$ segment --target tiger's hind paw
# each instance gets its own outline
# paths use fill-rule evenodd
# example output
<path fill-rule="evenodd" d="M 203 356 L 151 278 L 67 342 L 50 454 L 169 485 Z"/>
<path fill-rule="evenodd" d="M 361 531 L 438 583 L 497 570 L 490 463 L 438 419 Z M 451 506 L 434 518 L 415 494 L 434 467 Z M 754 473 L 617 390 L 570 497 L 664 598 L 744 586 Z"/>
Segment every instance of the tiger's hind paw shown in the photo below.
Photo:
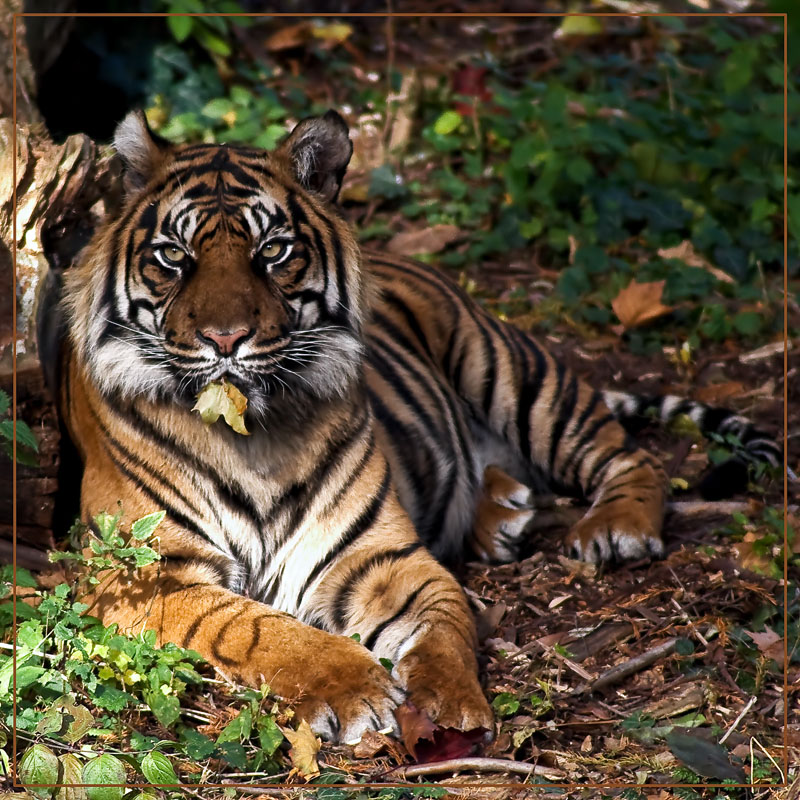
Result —
<path fill-rule="evenodd" d="M 572 528 L 565 540 L 566 551 L 573 557 L 591 563 L 616 562 L 630 561 L 645 558 L 658 558 L 664 555 L 664 546 L 660 533 L 661 518 L 657 516 L 657 522 L 639 509 L 614 509 L 605 507 L 600 510 L 592 510 Z"/>

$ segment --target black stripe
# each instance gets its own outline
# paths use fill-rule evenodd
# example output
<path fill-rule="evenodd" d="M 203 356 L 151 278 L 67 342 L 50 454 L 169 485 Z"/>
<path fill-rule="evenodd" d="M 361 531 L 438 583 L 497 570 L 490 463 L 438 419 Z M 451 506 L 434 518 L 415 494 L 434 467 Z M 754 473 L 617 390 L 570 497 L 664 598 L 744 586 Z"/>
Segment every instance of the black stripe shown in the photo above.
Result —
<path fill-rule="evenodd" d="M 574 411 L 577 400 L 578 393 L 577 378 L 573 375 L 570 380 L 561 401 L 561 406 L 552 430 L 552 434 L 550 443 L 549 462 L 549 468 L 550 474 L 555 474 L 555 462 L 557 451 L 561 442 L 562 436 L 568 422 Z M 551 404 L 551 411 L 553 407 Z"/>
<path fill-rule="evenodd" d="M 371 650 L 379 637 L 387 628 L 396 622 L 407 613 L 413 604 L 425 588 L 436 581 L 436 578 L 429 578 L 415 589 L 408 597 L 399 610 L 393 615 L 376 626 L 363 643 L 366 648 Z"/>
<path fill-rule="evenodd" d="M 591 494 L 594 490 L 594 482 L 603 470 L 616 458 L 621 455 L 630 452 L 626 447 L 619 447 L 611 450 L 604 456 L 595 463 L 590 474 L 586 480 L 585 487 L 587 494 Z"/>
<path fill-rule="evenodd" d="M 332 605 L 334 624 L 339 631 L 345 627 L 345 605 L 361 579 L 371 570 L 379 565 L 388 572 L 392 565 L 408 557 L 422 547 L 421 541 L 415 541 L 400 549 L 385 551 L 374 554 L 347 575 L 338 590 Z"/>
<path fill-rule="evenodd" d="M 571 485 L 576 485 L 580 484 L 579 472 L 583 462 L 583 458 L 579 457 L 586 454 L 582 452 L 587 445 L 589 445 L 593 443 L 598 432 L 604 427 L 609 424 L 618 423 L 617 419 L 613 414 L 609 413 L 595 420 L 592 424 L 582 435 L 570 454 L 569 461 L 574 463 Z M 565 468 L 563 471 L 564 480 L 567 481 L 567 473 Z"/>

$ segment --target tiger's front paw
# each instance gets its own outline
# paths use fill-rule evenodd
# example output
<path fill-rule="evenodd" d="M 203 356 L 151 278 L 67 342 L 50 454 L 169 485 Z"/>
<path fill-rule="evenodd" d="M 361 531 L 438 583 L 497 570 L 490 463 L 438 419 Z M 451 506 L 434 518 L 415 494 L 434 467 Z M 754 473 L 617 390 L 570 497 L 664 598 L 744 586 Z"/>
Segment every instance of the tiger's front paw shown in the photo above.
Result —
<path fill-rule="evenodd" d="M 427 658 L 425 653 L 410 651 L 395 668 L 398 678 L 408 692 L 410 701 L 418 708 L 427 712 L 433 721 L 443 727 L 450 727 L 465 731 L 483 727 L 493 736 L 494 730 L 494 715 L 480 687 L 475 670 L 463 665 L 457 656 L 433 659 Z"/>
<path fill-rule="evenodd" d="M 297 683 L 301 693 L 299 703 L 294 707 L 297 717 L 308 721 L 313 731 L 324 739 L 336 742 L 357 741 L 366 730 L 398 729 L 393 712 L 405 699 L 406 694 L 391 677 L 385 667 L 378 663 L 368 650 L 351 639 L 329 635 L 328 646 L 309 656 L 309 660 L 298 668 Z"/>
<path fill-rule="evenodd" d="M 592 563 L 598 563 L 615 561 L 619 562 L 644 558 L 655 558 L 663 556 L 664 548 L 660 533 L 662 515 L 649 513 L 636 505 L 632 500 L 622 502 L 612 502 L 592 509 L 574 526 L 565 539 L 566 551 L 574 557 Z"/>

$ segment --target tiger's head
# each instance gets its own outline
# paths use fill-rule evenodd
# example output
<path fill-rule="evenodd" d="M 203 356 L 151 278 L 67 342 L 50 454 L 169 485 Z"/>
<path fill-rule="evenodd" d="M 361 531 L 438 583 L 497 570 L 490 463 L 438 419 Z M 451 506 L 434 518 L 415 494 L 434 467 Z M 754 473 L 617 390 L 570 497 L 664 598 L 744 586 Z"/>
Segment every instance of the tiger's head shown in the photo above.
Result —
<path fill-rule="evenodd" d="M 327 398 L 345 394 L 360 374 L 365 293 L 358 246 L 349 226 L 333 206 L 353 149 L 345 121 L 331 110 L 322 117 L 302 120 L 275 152 L 228 145 L 172 145 L 151 132 L 141 111 L 129 114 L 116 129 L 114 145 L 124 164 L 125 200 L 118 214 L 107 219 L 67 278 L 66 304 L 73 343 L 99 389 L 109 396 L 128 399 L 138 396 L 189 403 L 208 382 L 224 377 L 248 396 L 251 412 L 265 414 L 276 398 Z"/>

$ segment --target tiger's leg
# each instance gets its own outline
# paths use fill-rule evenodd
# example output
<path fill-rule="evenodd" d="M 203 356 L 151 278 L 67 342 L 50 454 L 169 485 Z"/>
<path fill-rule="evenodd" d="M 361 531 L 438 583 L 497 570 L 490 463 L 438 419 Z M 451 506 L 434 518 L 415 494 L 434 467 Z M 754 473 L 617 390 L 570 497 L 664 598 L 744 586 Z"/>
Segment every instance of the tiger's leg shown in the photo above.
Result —
<path fill-rule="evenodd" d="M 240 596 L 218 585 L 215 568 L 201 562 L 183 563 L 179 560 L 149 566 L 134 577 L 117 576 L 105 585 L 100 596 L 88 600 L 94 603 L 90 611 L 107 624 L 117 622 L 123 631 L 137 633 L 144 629 L 155 630 L 160 644 L 170 642 L 195 650 L 234 679 L 256 686 L 266 682 L 278 696 L 298 700 L 296 715 L 314 722 L 315 731 L 333 739 L 347 740 L 359 737 L 364 730 L 394 727 L 393 710 L 406 696 L 382 665 L 364 646 L 349 638 L 322 631 L 259 602 Z"/>
<path fill-rule="evenodd" d="M 601 393 L 584 383 L 525 333 L 510 326 L 504 326 L 486 315 L 466 323 L 454 350 L 464 352 L 458 361 L 460 371 L 452 376 L 460 395 L 467 398 L 475 413 L 483 415 L 490 430 L 505 437 L 513 449 L 559 485 L 578 488 L 593 502 L 586 514 L 572 529 L 564 541 L 574 556 L 593 562 L 662 555 L 661 532 L 667 485 L 664 469 L 652 455 L 637 447 L 605 405 Z M 491 367 L 493 380 L 486 380 L 486 371 Z M 482 323 L 483 332 L 469 329 Z"/>
<path fill-rule="evenodd" d="M 468 543 L 477 557 L 484 561 L 498 563 L 508 563 L 518 559 L 520 549 L 536 513 L 530 488 L 518 482 L 499 467 L 491 464 L 484 469 L 482 492 L 477 506 L 473 531 Z"/>
<path fill-rule="evenodd" d="M 366 540 L 351 552 L 347 552 L 311 600 L 316 608 L 327 611 L 326 627 L 348 636 L 358 634 L 361 642 L 377 656 L 392 663 L 392 673 L 417 707 L 426 710 L 438 724 L 464 729 L 493 728 L 493 715 L 478 682 L 475 649 L 477 643 L 474 622 L 464 592 L 454 577 L 424 548 L 414 532 L 409 519 L 396 500 L 392 498 L 377 525 L 392 532 L 392 548 L 378 551 Z"/>

